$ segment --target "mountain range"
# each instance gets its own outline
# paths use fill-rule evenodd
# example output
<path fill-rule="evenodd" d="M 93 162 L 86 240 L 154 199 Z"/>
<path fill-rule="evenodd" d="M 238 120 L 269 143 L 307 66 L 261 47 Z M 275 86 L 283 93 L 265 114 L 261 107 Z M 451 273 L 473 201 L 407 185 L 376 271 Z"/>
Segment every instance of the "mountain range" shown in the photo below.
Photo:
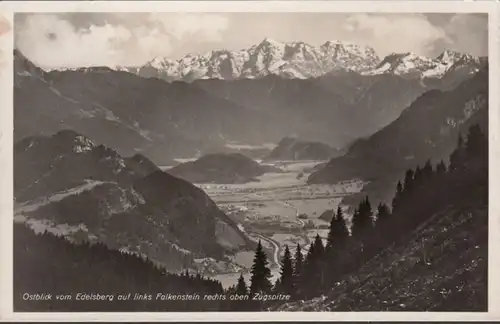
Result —
<path fill-rule="evenodd" d="M 358 138 L 371 135 L 397 118 L 403 109 L 424 92 L 431 89 L 451 89 L 484 64 L 484 60 L 452 52 L 445 52 L 433 61 L 446 62 L 445 73 L 439 78 L 412 78 L 395 68 L 388 70 L 396 73 L 369 73 L 384 66 L 371 49 L 339 42 L 327 42 L 322 47 L 322 60 L 307 54 L 314 47 L 298 42 L 280 47 L 278 42 L 267 39 L 251 50 L 257 57 L 251 62 L 274 62 L 294 48 L 302 48 L 285 57 L 292 62 L 286 66 L 317 66 L 322 61 L 321 72 L 310 72 L 311 78 L 294 77 L 266 72 L 255 76 L 227 79 L 192 79 L 190 83 L 182 81 L 166 82 L 155 77 L 147 78 L 108 67 L 97 67 L 47 72 L 37 67 L 17 50 L 14 54 L 15 66 L 14 100 L 16 105 L 15 118 L 15 139 L 19 140 L 27 136 L 39 134 L 49 135 L 62 129 L 73 129 L 117 150 L 121 155 L 128 156 L 140 153 L 159 165 L 175 165 L 174 158 L 199 156 L 204 153 L 231 152 L 227 147 L 227 143 L 255 144 L 276 143 L 286 136 L 296 136 L 307 141 L 319 141 L 336 148 L 343 148 Z M 409 55 L 399 55 L 399 61 L 409 66 Z M 430 63 L 425 67 L 438 68 Z"/>
<path fill-rule="evenodd" d="M 359 45 L 343 41 L 328 41 L 319 46 L 313 46 L 304 42 L 281 42 L 266 37 L 261 43 L 239 51 L 217 50 L 197 55 L 189 54 L 178 60 L 174 60 L 163 57 L 157 57 L 142 66 L 136 67 L 116 67 L 116 69 L 130 72 L 145 77 L 155 77 L 169 81 L 178 80 L 191 81 L 199 79 L 222 79 L 226 80 L 243 79 L 253 79 L 271 75 L 275 75 L 285 78 L 309 79 L 338 71 L 351 71 L 366 75 L 392 74 L 424 78 L 440 78 L 449 72 L 467 66 L 474 66 L 471 71 L 477 70 L 481 63 L 481 58 L 470 55 L 448 50 L 434 58 L 424 57 L 411 52 L 403 53 L 392 53 L 381 60 L 372 47 Z"/>

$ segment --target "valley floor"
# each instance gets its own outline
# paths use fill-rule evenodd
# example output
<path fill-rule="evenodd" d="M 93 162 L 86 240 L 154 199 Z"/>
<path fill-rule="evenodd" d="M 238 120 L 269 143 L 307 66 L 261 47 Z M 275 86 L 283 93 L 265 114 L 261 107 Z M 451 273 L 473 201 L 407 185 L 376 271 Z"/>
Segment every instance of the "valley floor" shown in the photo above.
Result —
<path fill-rule="evenodd" d="M 335 210 L 344 197 L 360 191 L 364 184 L 359 181 L 350 181 L 333 185 L 309 185 L 305 182 L 313 167 L 326 161 L 279 161 L 270 164 L 281 169 L 282 173 L 267 173 L 258 178 L 259 182 L 252 182 L 244 184 L 196 184 L 201 188 L 215 201 L 221 210 L 225 211 L 252 240 L 256 241 L 260 240 L 267 252 L 271 267 L 272 274 L 274 279 L 279 275 L 279 265 L 284 246 L 288 245 L 293 254 L 298 242 L 305 251 L 311 240 L 318 234 L 325 239 L 328 232 L 329 221 L 320 219 L 321 214 L 328 210 Z M 253 260 L 253 251 L 241 251 L 233 258 L 233 262 L 242 268 L 245 278 L 250 279 L 250 270 Z M 241 272 L 226 272 L 212 275 L 221 282 L 226 287 L 235 284 Z"/>

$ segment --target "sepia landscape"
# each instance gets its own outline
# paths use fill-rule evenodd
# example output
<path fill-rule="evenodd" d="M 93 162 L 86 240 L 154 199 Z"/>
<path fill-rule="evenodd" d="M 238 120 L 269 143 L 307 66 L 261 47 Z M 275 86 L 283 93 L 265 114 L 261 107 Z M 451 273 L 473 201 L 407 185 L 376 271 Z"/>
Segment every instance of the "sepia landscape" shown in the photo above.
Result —
<path fill-rule="evenodd" d="M 488 35 L 486 14 L 218 13 L 210 14 L 106 13 L 62 13 L 54 14 L 16 14 L 14 62 L 14 312 L 275 311 L 488 311 Z"/>

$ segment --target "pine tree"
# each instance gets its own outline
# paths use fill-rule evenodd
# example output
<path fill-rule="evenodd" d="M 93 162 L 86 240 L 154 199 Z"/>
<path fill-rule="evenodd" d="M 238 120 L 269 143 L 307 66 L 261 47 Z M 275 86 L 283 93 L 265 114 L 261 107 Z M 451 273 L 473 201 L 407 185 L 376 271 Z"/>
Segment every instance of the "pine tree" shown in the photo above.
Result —
<path fill-rule="evenodd" d="M 337 218 L 342 218 L 343 220 L 343 212 L 341 207 L 340 204 L 339 204 L 337 208 L 337 214 L 336 212 Z"/>
<path fill-rule="evenodd" d="M 370 202 L 368 196 L 366 196 L 365 199 L 360 202 L 357 212 L 353 217 L 353 222 L 352 229 L 353 235 L 360 235 L 368 228 L 368 224 L 372 223 L 372 211 Z"/>
<path fill-rule="evenodd" d="M 421 184 L 423 175 L 423 172 L 419 165 L 418 164 L 415 170 L 414 176 L 413 178 L 414 182 L 417 186 Z"/>
<path fill-rule="evenodd" d="M 288 294 L 292 294 L 294 285 L 293 278 L 294 271 L 293 266 L 293 262 L 290 251 L 287 244 L 285 248 L 284 256 L 282 262 L 278 290 Z"/>
<path fill-rule="evenodd" d="M 297 245 L 295 255 L 294 272 L 295 276 L 299 276 L 302 270 L 304 261 L 302 253 L 300 244 L 298 242 Z"/>
<path fill-rule="evenodd" d="M 319 259 L 324 256 L 325 249 L 321 238 L 318 233 L 315 238 L 314 245 L 314 249 L 313 254 L 314 252 L 314 258 Z"/>
<path fill-rule="evenodd" d="M 408 169 L 405 174 L 404 185 L 403 192 L 405 195 L 406 196 L 412 192 L 413 190 L 414 171 L 412 169 Z"/>
<path fill-rule="evenodd" d="M 425 164 L 423 170 L 423 174 L 426 179 L 427 179 L 432 176 L 434 172 L 432 164 L 430 160 L 431 159 L 428 159 Z"/>
<path fill-rule="evenodd" d="M 326 251 L 331 252 L 337 246 L 343 245 L 343 244 L 349 235 L 349 233 L 344 220 L 340 206 L 339 206 L 337 210 L 337 214 L 336 218 L 332 219 L 327 239 Z"/>
<path fill-rule="evenodd" d="M 252 295 L 258 292 L 268 292 L 272 290 L 272 285 L 270 281 L 271 275 L 266 254 L 264 251 L 260 239 L 257 246 L 252 267 L 252 273 L 250 290 Z"/>
<path fill-rule="evenodd" d="M 389 207 L 385 204 L 380 202 L 377 208 L 377 222 L 380 221 L 384 221 L 389 215 L 390 217 L 390 212 Z"/>
<path fill-rule="evenodd" d="M 438 164 L 436 168 L 436 170 L 437 174 L 443 175 L 442 174 L 446 173 L 447 169 L 446 170 L 446 166 L 443 160 L 441 160 Z"/>
<path fill-rule="evenodd" d="M 403 193 L 403 187 L 401 183 L 401 181 L 398 181 L 396 188 L 396 192 L 392 202 L 392 208 L 393 212 L 397 209 Z"/>
<path fill-rule="evenodd" d="M 248 293 L 248 288 L 246 283 L 242 274 L 241 273 L 237 283 L 236 290 L 236 294 L 241 295 L 247 295 Z"/>
<path fill-rule="evenodd" d="M 335 237 L 335 231 L 336 219 L 338 216 L 337 217 L 333 211 L 332 214 L 332 218 L 330 222 L 329 230 L 327 238 L 327 242 L 326 249 L 329 250 L 332 248 Z"/>
<path fill-rule="evenodd" d="M 326 279 L 327 270 L 325 266 L 325 248 L 322 240 L 318 233 L 315 238 L 314 245 L 314 255 L 313 260 L 314 264 L 312 268 L 313 270 L 313 278 L 318 284 L 318 288 L 320 289 L 324 288 L 324 284 Z"/>
<path fill-rule="evenodd" d="M 306 257 L 305 257 L 303 270 L 305 271 L 301 272 L 304 274 L 306 269 L 307 268 L 312 264 L 314 259 L 315 253 L 315 245 L 314 247 L 315 241 L 312 241 L 310 245 Z"/>

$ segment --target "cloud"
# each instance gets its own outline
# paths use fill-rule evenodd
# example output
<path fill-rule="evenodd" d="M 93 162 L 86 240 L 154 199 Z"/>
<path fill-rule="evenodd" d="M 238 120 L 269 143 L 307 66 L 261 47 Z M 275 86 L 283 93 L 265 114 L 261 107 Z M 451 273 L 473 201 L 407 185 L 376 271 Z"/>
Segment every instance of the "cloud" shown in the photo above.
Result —
<path fill-rule="evenodd" d="M 15 26 L 16 44 L 25 55 L 43 68 L 70 67 L 98 65 L 140 65 L 158 56 L 179 58 L 189 53 L 195 54 L 217 49 L 239 50 L 256 44 L 267 36 L 280 41 L 303 41 L 318 46 L 329 40 L 342 40 L 373 47 L 381 57 L 394 52 L 414 52 L 419 55 L 435 56 L 447 48 L 477 55 L 487 55 L 487 14 L 446 14 L 438 13 L 428 14 L 408 13 L 380 14 L 358 13 L 272 13 L 246 13 L 242 12 L 228 13 L 75 13 L 53 14 L 17 14 Z"/>
<path fill-rule="evenodd" d="M 487 15 L 481 14 L 461 15 L 457 14 L 452 17 L 444 27 L 445 32 L 448 36 L 448 46 L 455 50 L 468 52 L 475 55 L 483 55 L 488 52 L 488 24 Z"/>
<path fill-rule="evenodd" d="M 354 14 L 345 20 L 343 28 L 350 33 L 355 34 L 359 37 L 371 42 L 376 51 L 381 55 L 386 55 L 395 52 L 399 52 L 404 48 L 406 52 L 413 52 L 421 54 L 426 54 L 434 51 L 434 46 L 437 41 L 443 40 L 447 40 L 448 36 L 443 28 L 431 24 L 427 18 L 423 15 L 387 14 L 382 15 L 374 14 Z"/>
<path fill-rule="evenodd" d="M 220 15 L 212 14 L 179 13 L 175 14 L 170 14 L 154 13 L 149 15 L 148 20 L 151 22 L 156 22 L 161 24 L 166 32 L 174 36 L 179 40 L 196 36 L 208 38 L 212 41 L 222 41 L 222 34 L 228 27 L 228 18 Z"/>
<path fill-rule="evenodd" d="M 84 27 L 78 27 L 63 15 L 52 15 L 32 14 L 21 18 L 16 26 L 16 46 L 29 58 L 42 67 L 47 68 L 62 66 L 71 67 L 102 65 L 112 66 L 117 65 L 137 65 L 142 64 L 156 56 L 168 56 L 179 43 L 191 40 L 196 37 L 214 42 L 222 41 L 222 33 L 228 26 L 226 18 L 212 14 L 171 14 L 152 13 L 148 14 L 102 14 L 99 24 L 90 24 Z"/>

